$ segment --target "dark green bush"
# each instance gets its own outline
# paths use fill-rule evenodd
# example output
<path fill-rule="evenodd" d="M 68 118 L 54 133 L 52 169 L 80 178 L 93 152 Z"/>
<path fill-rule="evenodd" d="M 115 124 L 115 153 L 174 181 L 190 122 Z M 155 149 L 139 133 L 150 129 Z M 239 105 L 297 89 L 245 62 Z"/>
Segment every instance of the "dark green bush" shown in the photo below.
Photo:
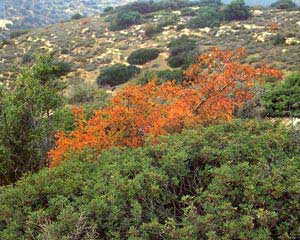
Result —
<path fill-rule="evenodd" d="M 132 52 L 129 56 L 127 60 L 128 62 L 129 63 L 133 65 L 142 65 L 157 58 L 159 55 L 160 51 L 157 49 L 152 49 L 148 48 L 150 49 L 139 49 Z"/>
<path fill-rule="evenodd" d="M 271 4 L 271 7 L 279 9 L 293 9 L 297 8 L 297 6 L 294 1 L 290 0 L 279 0 L 276 2 Z"/>
<path fill-rule="evenodd" d="M 184 8 L 194 6 L 199 4 L 198 1 L 183 0 L 163 0 L 157 1 L 147 0 L 145 1 L 136 1 L 120 7 L 118 10 L 121 12 L 136 11 L 140 13 L 141 14 L 146 14 L 155 12 L 163 10 L 175 10 Z"/>
<path fill-rule="evenodd" d="M 264 104 L 267 110 L 269 116 L 280 117 L 287 117 L 289 116 L 300 117 L 300 73 L 295 73 L 288 76 L 283 83 L 279 84 L 274 87 L 270 87 L 267 91 L 264 97 Z"/>
<path fill-rule="evenodd" d="M 141 22 L 141 15 L 137 12 L 131 11 L 129 12 L 121 12 L 117 14 L 116 15 L 116 16 L 112 18 L 110 25 L 110 30 L 115 31 L 125 29 L 133 25 L 140 24 Z"/>
<path fill-rule="evenodd" d="M 284 35 L 280 34 L 277 34 L 271 37 L 271 42 L 275 45 L 280 45 L 285 44 L 286 40 L 286 37 Z"/>
<path fill-rule="evenodd" d="M 140 72 L 140 69 L 134 66 L 128 66 L 120 64 L 115 64 L 115 65 L 102 69 L 102 70 L 97 80 L 98 85 L 101 86 L 109 85 L 110 86 L 115 86 L 126 82 L 132 78 Z"/>
<path fill-rule="evenodd" d="M 108 151 L 97 157 L 91 149 L 51 170 L 44 170 L 21 180 L 14 186 L 0 187 L 0 239 L 7 240 L 26 239 L 179 239 L 296 239 L 299 235 L 300 197 L 300 156 L 299 131 L 292 131 L 276 123 L 249 121 L 207 127 L 185 131 L 181 134 L 165 136 L 155 146 L 147 145 L 141 148 L 120 150 L 116 149 Z"/>
<path fill-rule="evenodd" d="M 196 11 L 191 8 L 184 8 L 182 9 L 181 10 L 181 15 L 184 16 L 196 16 Z"/>
<path fill-rule="evenodd" d="M 192 29 L 196 28 L 215 27 L 220 25 L 220 15 L 219 11 L 215 8 L 211 7 L 203 7 L 197 12 L 197 16 L 191 19 L 188 24 L 189 28 L 193 28 Z"/>
<path fill-rule="evenodd" d="M 192 63 L 195 61 L 194 55 L 196 55 L 195 48 L 196 50 L 196 41 L 193 39 L 186 36 L 182 36 L 182 37 L 175 39 L 170 42 L 168 46 L 169 48 L 170 55 L 168 59 L 168 65 L 171 67 L 176 68 L 181 67 L 185 69 L 186 68 Z"/>
<path fill-rule="evenodd" d="M 151 37 L 159 33 L 163 32 L 163 27 L 159 24 L 149 24 L 145 26 L 145 34 L 147 37 Z"/>
<path fill-rule="evenodd" d="M 230 4 L 226 5 L 222 12 L 222 14 L 225 20 L 228 21 L 241 20 L 245 20 L 249 18 L 251 16 L 249 7 L 245 4 L 244 0 L 233 0 Z"/>
<path fill-rule="evenodd" d="M 15 30 L 10 33 L 10 38 L 16 38 L 20 36 L 24 35 L 30 32 L 30 30 Z"/>
<path fill-rule="evenodd" d="M 74 14 L 72 17 L 71 15 L 71 20 L 78 20 L 84 17 L 84 16 L 79 13 Z"/>
<path fill-rule="evenodd" d="M 138 83 L 143 85 L 147 83 L 152 80 L 156 80 L 156 83 L 160 84 L 164 83 L 168 81 L 175 81 L 178 83 L 182 83 L 184 79 L 184 75 L 182 70 L 162 70 L 160 71 L 148 71 L 144 72 L 142 76 L 139 77 L 137 81 Z"/>

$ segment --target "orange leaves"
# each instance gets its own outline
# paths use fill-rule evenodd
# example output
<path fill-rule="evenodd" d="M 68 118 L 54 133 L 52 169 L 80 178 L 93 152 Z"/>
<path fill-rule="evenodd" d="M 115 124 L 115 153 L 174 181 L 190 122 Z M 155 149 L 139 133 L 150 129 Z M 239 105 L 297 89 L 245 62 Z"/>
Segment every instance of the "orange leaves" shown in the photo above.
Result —
<path fill-rule="evenodd" d="M 82 109 L 73 109 L 78 128 L 69 134 L 57 133 L 56 147 L 49 154 L 51 161 L 50 167 L 54 167 L 60 163 L 68 152 L 81 151 L 86 148 L 93 148 L 100 152 L 105 149 L 115 146 L 124 146 L 135 147 L 143 145 L 146 137 L 151 136 L 155 139 L 157 136 L 181 131 L 187 127 L 192 127 L 198 124 L 207 124 L 215 121 L 232 119 L 234 109 L 241 106 L 246 100 L 252 98 L 251 89 L 257 81 L 261 81 L 265 77 L 281 77 L 281 73 L 276 70 L 270 69 L 263 65 L 259 68 L 239 63 L 245 54 L 244 50 L 232 51 L 221 51 L 213 48 L 211 53 L 203 54 L 198 57 L 199 62 L 190 66 L 186 73 L 186 80 L 182 85 L 171 82 L 160 85 L 151 82 L 143 86 L 128 86 L 118 92 L 112 100 L 111 106 L 95 112 L 94 116 L 90 120 L 85 119 Z"/>

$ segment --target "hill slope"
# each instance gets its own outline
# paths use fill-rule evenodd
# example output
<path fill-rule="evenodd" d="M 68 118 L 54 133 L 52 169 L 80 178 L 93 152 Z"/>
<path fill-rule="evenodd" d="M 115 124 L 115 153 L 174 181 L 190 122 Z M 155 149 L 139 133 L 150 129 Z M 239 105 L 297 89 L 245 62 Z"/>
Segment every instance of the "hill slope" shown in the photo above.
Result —
<path fill-rule="evenodd" d="M 99 16 L 57 24 L 48 27 L 33 30 L 27 34 L 11 40 L 3 45 L 0 51 L 1 58 L 0 71 L 2 80 L 12 80 L 14 76 L 15 66 L 21 66 L 28 63 L 35 53 L 52 53 L 58 58 L 72 63 L 73 67 L 72 73 L 67 76 L 67 81 L 71 83 L 79 79 L 94 83 L 101 67 L 108 66 L 118 63 L 127 64 L 126 59 L 132 51 L 142 48 L 157 48 L 162 51 L 159 58 L 142 66 L 143 69 L 165 69 L 169 68 L 166 63 L 169 53 L 168 44 L 170 40 L 186 34 L 197 41 L 197 51 L 202 52 L 214 46 L 230 49 L 245 47 L 249 56 L 247 62 L 254 63 L 263 60 L 274 67 L 287 70 L 295 70 L 300 68 L 300 16 L 298 11 L 265 10 L 256 12 L 254 16 L 247 21 L 224 23 L 219 27 L 190 30 L 186 28 L 178 30 L 176 26 L 184 24 L 188 21 L 189 17 L 182 16 L 179 11 L 164 13 L 155 13 L 149 16 L 142 24 L 133 26 L 126 30 L 117 31 L 113 32 L 109 30 L 107 21 L 111 16 L 104 17 Z M 164 27 L 163 32 L 152 37 L 145 37 L 145 27 L 149 23 L 162 21 L 167 16 L 177 15 L 179 19 L 177 23 Z M 283 35 L 287 40 L 282 44 L 274 44 L 272 38 L 278 34 Z M 271 30 L 271 25 L 275 23 L 279 28 Z"/>

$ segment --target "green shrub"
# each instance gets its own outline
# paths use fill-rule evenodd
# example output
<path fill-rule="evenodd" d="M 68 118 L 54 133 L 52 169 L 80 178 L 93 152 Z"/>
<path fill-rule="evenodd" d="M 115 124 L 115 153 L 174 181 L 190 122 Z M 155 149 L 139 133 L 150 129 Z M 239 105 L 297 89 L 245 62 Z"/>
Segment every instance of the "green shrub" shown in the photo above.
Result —
<path fill-rule="evenodd" d="M 26 34 L 30 32 L 30 30 L 15 30 L 10 33 L 10 38 L 12 38 L 13 39 Z"/>
<path fill-rule="evenodd" d="M 196 28 L 215 27 L 220 25 L 220 14 L 216 8 L 210 7 L 203 7 L 197 12 L 197 16 L 191 19 L 188 24 L 189 28 L 193 28 L 192 29 Z"/>
<path fill-rule="evenodd" d="M 151 37 L 159 33 L 163 32 L 163 27 L 159 24 L 149 24 L 145 26 L 145 34 L 147 37 Z"/>
<path fill-rule="evenodd" d="M 159 82 L 160 83 L 164 83 L 168 81 L 176 81 L 178 83 L 182 83 L 184 78 L 183 71 L 181 70 L 161 70 L 163 71 L 158 71 L 156 74 L 157 78 Z"/>
<path fill-rule="evenodd" d="M 84 16 L 79 13 L 74 14 L 72 17 L 71 15 L 71 20 L 78 20 L 84 17 Z"/>
<path fill-rule="evenodd" d="M 280 45 L 285 44 L 286 40 L 286 37 L 284 35 L 280 34 L 277 34 L 271 37 L 271 42 L 275 45 Z"/>
<path fill-rule="evenodd" d="M 195 61 L 194 55 L 196 55 L 195 51 L 196 45 L 196 41 L 193 39 L 186 36 L 182 36 L 182 37 L 175 39 L 170 42 L 168 46 L 169 48 L 170 55 L 168 59 L 168 65 L 171 67 L 176 68 L 181 67 L 185 69 L 186 68 L 192 63 Z"/>
<path fill-rule="evenodd" d="M 269 88 L 264 97 L 264 104 L 267 110 L 269 116 L 280 117 L 289 116 L 300 117 L 300 73 L 295 73 L 288 76 L 283 83 L 277 85 L 277 86 Z"/>
<path fill-rule="evenodd" d="M 187 130 L 182 133 L 163 137 L 156 146 L 148 145 L 142 148 L 105 151 L 101 156 L 96 156 L 92 150 L 88 150 L 57 167 L 51 170 L 46 169 L 38 173 L 24 178 L 14 186 L 0 187 L 0 238 L 4 240 L 27 239 L 276 239 L 295 239 L 299 236 L 300 190 L 299 186 L 300 178 L 300 151 L 299 132 L 287 129 L 277 123 L 248 121 L 232 123 L 193 130 Z"/>
<path fill-rule="evenodd" d="M 196 16 L 196 11 L 191 8 L 183 8 L 185 9 L 181 9 L 181 15 L 184 16 Z"/>
<path fill-rule="evenodd" d="M 109 85 L 110 86 L 114 86 L 125 83 L 126 82 L 132 78 L 140 72 L 140 69 L 134 66 L 128 66 L 120 64 L 115 64 L 115 65 L 102 69 L 102 70 L 97 80 L 98 85 L 101 86 Z"/>
<path fill-rule="evenodd" d="M 140 49 L 133 51 L 130 55 L 127 60 L 128 62 L 129 63 L 133 65 L 142 65 L 157 58 L 159 55 L 160 51 L 157 49 L 152 49 L 148 48 L 150 49 Z"/>
<path fill-rule="evenodd" d="M 224 7 L 222 14 L 225 20 L 228 21 L 241 20 L 245 20 L 249 18 L 251 16 L 249 7 L 245 5 L 245 4 L 244 0 L 234 0 L 229 4 Z"/>
<path fill-rule="evenodd" d="M 138 83 L 143 85 L 147 83 L 152 80 L 156 80 L 156 83 L 160 84 L 164 83 L 168 81 L 175 81 L 178 83 L 182 83 L 184 79 L 184 75 L 182 70 L 162 70 L 160 71 L 148 71 L 144 72 L 142 76 L 139 77 L 137 81 Z"/>
<path fill-rule="evenodd" d="M 125 29 L 133 25 L 140 24 L 141 22 L 141 15 L 137 12 L 131 11 L 129 12 L 121 12 L 117 14 L 116 15 L 116 16 L 112 18 L 110 26 L 110 30 L 115 31 Z"/>
<path fill-rule="evenodd" d="M 279 0 L 276 2 L 271 4 L 271 7 L 279 9 L 293 9 L 297 8 L 297 6 L 294 1 L 290 0 Z"/>

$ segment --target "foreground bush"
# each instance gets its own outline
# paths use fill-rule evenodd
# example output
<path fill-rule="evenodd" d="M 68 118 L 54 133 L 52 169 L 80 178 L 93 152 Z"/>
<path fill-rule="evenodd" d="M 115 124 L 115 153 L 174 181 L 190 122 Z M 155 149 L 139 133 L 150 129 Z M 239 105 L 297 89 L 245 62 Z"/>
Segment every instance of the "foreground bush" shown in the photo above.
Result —
<path fill-rule="evenodd" d="M 267 110 L 269 116 L 278 117 L 300 117 L 300 73 L 295 73 L 290 75 L 286 78 L 284 82 L 274 87 L 268 89 L 264 97 L 264 104 Z"/>
<path fill-rule="evenodd" d="M 130 55 L 127 60 L 128 62 L 129 63 L 133 65 L 142 65 L 157 58 L 159 55 L 160 51 L 157 49 L 140 49 L 133 51 Z"/>
<path fill-rule="evenodd" d="M 147 145 L 141 148 L 119 150 L 115 149 L 105 152 L 99 157 L 90 149 L 80 155 L 72 156 L 71 160 L 52 170 L 44 170 L 21 180 L 15 186 L 0 187 L 0 239 L 6 240 L 25 239 L 205 239 L 295 239 L 299 236 L 300 196 L 300 157 L 299 131 L 291 131 L 278 124 L 251 121 L 249 122 L 238 122 L 184 131 L 183 133 L 162 137 L 156 146 Z"/>
<path fill-rule="evenodd" d="M 63 108 L 64 99 L 62 95 L 65 85 L 60 79 L 60 77 L 67 74 L 70 70 L 70 65 L 64 62 L 59 62 L 49 56 L 44 56 L 36 59 L 35 64 L 30 68 L 25 68 L 16 80 L 12 82 L 9 87 L 0 86 L 0 185 L 10 183 L 15 181 L 27 172 L 33 172 L 37 171 L 42 167 L 46 166 L 47 162 L 45 160 L 47 152 L 53 147 L 55 132 L 60 129 L 59 124 L 66 121 L 55 114 Z"/>
<path fill-rule="evenodd" d="M 107 85 L 112 86 L 114 86 L 122 84 L 126 82 L 132 78 L 141 71 L 140 70 L 140 69 L 134 66 L 128 66 L 120 64 L 117 64 L 112 66 L 104 68 L 99 76 L 97 80 L 98 85 L 103 86 Z"/>

